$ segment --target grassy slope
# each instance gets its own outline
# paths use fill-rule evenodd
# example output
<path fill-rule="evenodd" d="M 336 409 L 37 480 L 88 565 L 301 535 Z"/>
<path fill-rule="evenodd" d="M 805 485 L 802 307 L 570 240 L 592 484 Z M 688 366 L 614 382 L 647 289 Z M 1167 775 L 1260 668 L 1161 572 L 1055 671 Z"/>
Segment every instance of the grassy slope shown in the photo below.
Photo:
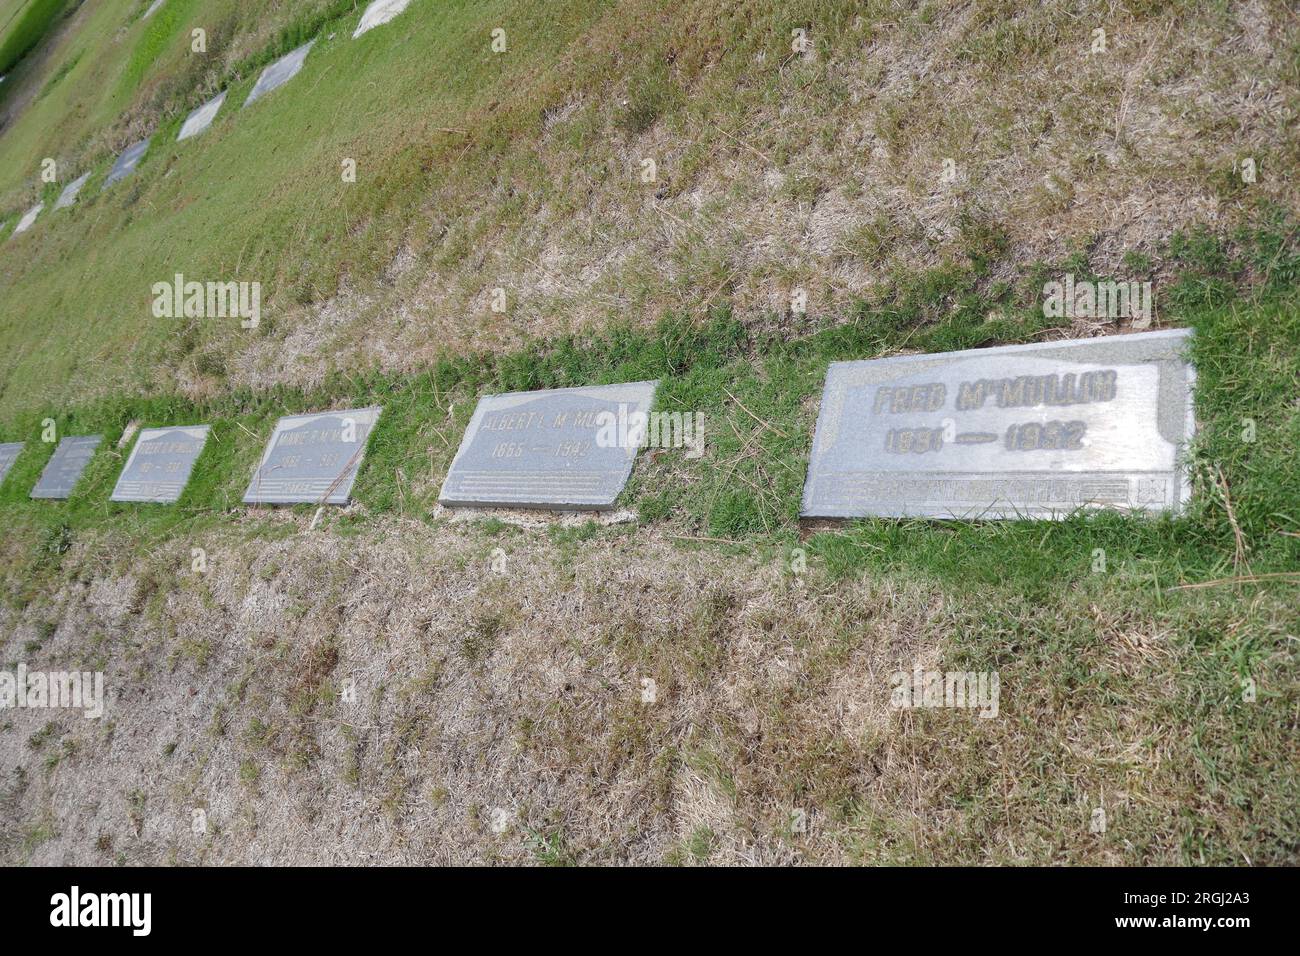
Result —
<path fill-rule="evenodd" d="M 1294 450 L 1300 437 L 1296 224 L 1264 205 L 1235 242 L 1205 231 L 1177 235 L 1126 261 L 1126 271 L 1158 275 L 1163 323 L 1195 325 L 1200 433 L 1194 514 L 1179 523 L 1100 516 L 1053 524 L 958 525 L 873 520 L 809 538 L 811 599 L 794 596 L 788 570 L 816 397 L 829 360 L 1035 339 L 1049 333 L 1036 297 L 1047 267 L 1018 264 L 1009 224 L 967 214 L 932 269 L 900 270 L 852 309 L 774 328 L 712 300 L 705 324 L 679 312 L 652 329 L 637 321 L 579 339 L 548 335 L 524 348 L 450 356 L 417 375 L 344 367 L 309 387 L 219 388 L 239 349 L 226 329 L 160 329 L 147 319 L 146 276 L 165 262 L 191 275 L 257 277 L 305 301 L 331 292 L 339 277 L 383 276 L 411 218 L 410 184 L 502 205 L 488 221 L 433 217 L 418 256 L 457 267 L 537 211 L 502 188 L 551 177 L 523 147 L 539 135 L 539 110 L 635 69 L 661 78 L 615 109 L 614 121 L 636 131 L 687 103 L 649 54 L 632 64 L 615 17 L 585 5 L 513 42 L 554 42 L 553 52 L 494 62 L 476 40 L 499 10 L 447 8 L 446 31 L 397 25 L 356 44 L 326 42 L 297 81 L 243 116 L 222 116 L 201 149 L 167 144 L 130 180 L 5 260 L 5 281 L 50 319 L 38 332 L 12 318 L 0 438 L 30 441 L 0 493 L 8 659 L 104 659 L 147 702 L 122 720 L 147 718 L 179 674 L 213 688 L 211 736 L 182 720 L 173 727 L 191 771 L 139 752 L 123 755 L 74 726 L 3 725 L 3 766 L 20 768 L 6 800 L 6 858 L 62 859 L 89 853 L 57 791 L 123 765 L 172 783 L 163 802 L 232 793 L 242 813 L 274 815 L 276 788 L 322 785 L 333 807 L 356 799 L 393 814 L 445 799 L 472 820 L 490 804 L 477 775 L 437 797 L 453 776 L 408 755 L 464 738 L 448 762 L 469 767 L 488 758 L 472 742 L 508 728 L 537 767 L 518 769 L 513 788 L 537 801 L 521 851 L 542 859 L 737 859 L 749 840 L 775 855 L 877 861 L 1275 862 L 1294 859 L 1297 795 L 1294 713 L 1294 583 L 1170 591 L 1173 584 L 1300 567 Z M 710 453 L 699 463 L 669 454 L 642 458 L 627 496 L 642 526 L 522 532 L 498 522 L 453 527 L 432 512 L 438 483 L 481 391 L 662 377 L 661 406 L 707 413 Z M 297 539 L 311 508 L 277 515 L 239 509 L 244 482 L 277 414 L 354 402 L 386 405 L 351 511 L 329 517 L 324 537 Z M 179 507 L 138 509 L 105 502 L 125 453 L 105 445 L 71 502 L 33 503 L 25 495 L 52 449 L 33 439 L 47 414 L 67 433 L 102 431 L 114 440 L 126 424 L 214 422 L 213 438 Z M 505 713 L 485 706 L 474 734 L 412 714 L 385 720 L 383 747 L 332 746 L 315 718 L 346 718 L 324 678 L 365 664 L 386 639 L 410 659 L 390 677 L 400 700 L 457 712 L 506 685 L 527 695 Z M 879 703 L 880 675 L 918 660 L 1003 674 L 1007 719 L 986 724 L 953 713 L 886 715 L 867 728 L 844 728 L 826 710 L 845 693 Z M 318 547 L 329 580 L 411 549 L 408 586 L 371 606 L 319 586 L 295 554 Z M 486 587 L 471 570 L 497 545 L 528 562 L 545 595 L 576 587 L 592 613 L 535 607 L 512 590 Z M 560 699 L 500 663 L 507 645 L 559 654 L 561 634 L 583 643 L 578 694 Z M 582 683 L 607 673 L 660 675 L 676 706 L 654 715 Z M 462 596 L 429 611 L 445 662 L 430 666 L 421 624 L 381 634 L 371 620 L 428 592 Z M 572 781 L 617 780 L 642 809 L 617 808 L 607 794 L 530 791 L 539 767 Z M 242 625 L 251 608 L 280 637 L 248 658 L 212 636 Z M 573 156 L 598 150 L 608 114 L 581 111 L 559 130 Z M 211 594 L 180 572 L 194 543 L 230 551 Z M 594 20 L 608 31 L 568 72 L 539 69 Z M 625 827 L 671 830 L 650 847 L 613 839 L 574 819 L 613 816 Z M 200 366 L 199 386 L 179 392 L 146 368 L 159 353 Z M 382 171 L 366 191 L 340 190 L 334 170 L 340 153 Z M 824 823 L 808 841 L 780 834 L 779 809 L 798 804 Z M 116 834 L 125 860 L 193 852 L 133 838 Z M 665 578 L 628 593 L 606 584 L 636 574 L 640 552 Z M 126 611 L 98 620 L 88 595 L 127 588 Z M 1118 812 L 1108 838 L 1087 834 L 1088 814 L 1100 801 Z M 239 840 L 209 844 L 198 858 L 241 859 Z M 365 78 L 381 66 L 393 72 L 396 105 Z M 743 651 L 757 646 L 789 655 L 751 671 Z M 481 832 L 458 855 L 491 859 L 497 844 Z M 125 787 L 106 802 L 134 822 L 136 796 Z M 1052 269 L 1089 273 L 1087 254 L 1052 262 Z M 646 620 L 643 595 L 659 589 L 668 605 Z M 1244 674 L 1263 689 L 1255 705 L 1239 701 Z M 261 609 L 267 590 L 290 595 L 289 609 Z M 665 544 L 664 533 L 737 542 Z M 122 396 L 97 397 L 113 379 L 132 385 Z M 1109 573 L 1091 573 L 1097 547 L 1107 550 Z M 1241 441 L 1241 419 L 1257 421 L 1257 441 Z M 474 127 L 472 143 L 438 129 Z M 700 790 L 726 814 L 702 812 Z M 424 837 L 464 841 L 455 828 Z M 773 614 L 773 599 L 801 610 Z"/>
<path fill-rule="evenodd" d="M 1102 515 L 1043 525 L 868 521 L 801 541 L 795 520 L 818 392 L 828 360 L 892 352 L 901 343 L 933 349 L 978 344 L 991 333 L 960 314 L 934 319 L 958 279 L 933 276 L 843 325 L 794 342 L 756 339 L 723 314 L 703 328 L 681 323 L 440 366 L 425 377 L 339 376 L 319 391 L 235 395 L 197 406 L 182 398 L 94 403 L 60 422 L 67 430 L 119 433 L 126 421 L 215 421 L 214 436 L 179 507 L 137 508 L 105 502 L 123 455 L 105 448 L 68 504 L 24 499 L 50 448 L 32 442 L 1 491 L 11 655 L 102 661 L 143 703 L 119 719 L 129 727 L 162 721 L 187 756 L 177 768 L 146 750 L 115 757 L 75 725 L 11 723 L 7 740 L 59 771 L 60 787 L 103 773 L 173 780 L 149 800 L 175 815 L 192 801 L 233 799 L 271 832 L 302 830 L 302 818 L 282 819 L 271 794 L 295 793 L 328 816 L 358 787 L 378 813 L 446 804 L 435 827 L 411 824 L 401 847 L 378 844 L 377 852 L 410 854 L 409 841 L 456 845 L 455 859 L 741 860 L 753 840 L 764 858 L 916 862 L 1281 862 L 1293 858 L 1298 784 L 1293 714 L 1300 479 L 1292 466 L 1300 429 L 1300 319 L 1295 290 L 1300 251 L 1294 226 L 1282 218 L 1229 247 L 1206 235 L 1171 244 L 1181 264 L 1174 318 L 1193 324 L 1199 380 L 1195 507 L 1187 520 L 1157 521 Z M 476 394 L 494 390 L 661 376 L 661 405 L 706 411 L 709 453 L 697 463 L 671 453 L 643 458 L 626 499 L 644 521 L 639 529 L 586 526 L 522 532 L 493 519 L 468 528 L 435 514 L 436 490 Z M 237 498 L 275 416 L 286 411 L 372 401 L 386 407 L 357 487 L 358 509 L 328 517 L 322 535 L 301 537 L 312 508 L 277 514 L 239 509 Z M 998 670 L 1004 686 L 1004 717 L 988 723 L 955 713 L 883 714 L 884 675 L 919 661 L 943 669 Z M 320 720 L 353 723 L 330 678 L 369 669 L 376 640 L 399 656 L 383 686 L 419 711 L 431 700 L 446 717 L 388 716 L 366 754 L 320 729 Z M 14 859 L 100 859 L 51 806 L 53 774 L 22 779 Z M 199 848 L 130 839 L 120 818 L 133 798 L 126 785 L 93 819 L 118 840 L 120 859 L 242 860 L 260 837 L 228 816 L 232 832 Z M 501 774 L 528 827 L 513 840 L 457 831 L 501 800 Z M 189 718 L 165 717 L 177 673 L 196 683 L 218 729 L 202 735 Z M 583 689 L 557 703 L 537 677 L 544 660 L 575 644 L 584 648 L 567 670 Z M 538 589 L 495 588 L 477 570 L 500 546 Z M 486 777 L 453 769 L 488 758 L 473 741 L 509 727 L 518 741 Z M 539 787 L 558 772 L 565 781 L 615 778 L 635 809 L 607 795 Z M 674 706 L 654 714 L 629 703 L 641 674 L 660 681 Z M 816 838 L 796 839 L 780 821 L 780 807 L 800 807 L 820 821 Z M 1249 572 L 1293 579 L 1175 591 L 1173 587 Z M 874 716 L 863 725 L 834 720 L 826 710 L 845 693 Z M 190 547 L 209 549 L 219 569 L 206 586 L 187 573 Z M 410 764 L 394 755 L 459 740 L 441 762 Z M 472 704 L 502 685 L 524 695 L 508 710 Z M 613 840 L 578 821 L 612 816 L 631 829 Z M 1113 832 L 1102 840 L 1087 832 L 1090 811 L 1106 805 Z M 392 562 L 382 596 L 354 575 Z M 753 672 L 746 646 L 786 656 Z M 789 573 L 793 547 L 809 553 L 806 582 Z M 461 594 L 454 605 L 418 610 L 438 594 Z M 575 587 L 588 613 L 553 599 Z M 278 859 L 314 859 L 290 839 Z M 734 541 L 665 543 L 663 533 Z M 1253 704 L 1240 699 L 1247 676 L 1261 689 Z M 639 589 L 609 586 L 654 571 Z M 1240 437 L 1245 418 L 1258 423 L 1253 443 Z M 1092 571 L 1096 548 L 1106 551 L 1106 573 Z M 246 658 L 235 635 L 263 649 Z M 687 746 L 674 728 L 700 727 Z"/>
<path fill-rule="evenodd" d="M 527 334 L 599 326 L 628 315 L 648 326 L 664 311 L 732 299 L 745 324 L 791 323 L 783 305 L 795 284 L 809 288 L 814 313 L 840 315 L 884 276 L 961 253 L 971 226 L 1005 231 L 1013 258 L 1060 257 L 1081 248 L 1111 272 L 1129 248 L 1149 252 L 1175 228 L 1213 214 L 1231 221 L 1260 194 L 1290 202 L 1294 144 L 1277 120 L 1294 107 L 1294 22 L 1270 7 L 1232 58 L 1206 58 L 1204 49 L 1246 30 L 1227 10 L 1180 4 L 1165 23 L 1140 4 L 1127 13 L 1089 12 L 1113 25 L 1114 55 L 1079 62 L 1084 38 L 1069 4 L 1024 11 L 993 1 L 958 11 L 840 3 L 697 5 L 666 11 L 658 4 L 430 4 L 418 2 L 404 17 L 356 42 L 346 38 L 356 12 L 330 27 L 298 80 L 246 113 L 234 110 L 254 76 L 239 75 L 226 114 L 199 140 L 172 143 L 182 110 L 126 114 L 118 146 L 159 122 L 159 139 L 135 177 L 101 197 L 91 183 L 83 205 L 16 242 L 0 267 L 0 414 L 114 389 L 212 392 L 237 384 L 318 381 L 330 367 L 416 369 L 446 351 L 517 347 Z M 159 322 L 149 314 L 149 286 L 177 271 L 199 278 L 238 278 L 263 282 L 266 323 L 250 335 L 213 322 Z M 197 73 L 179 32 L 164 49 L 147 85 L 172 86 Z M 789 24 L 816 23 L 817 56 L 789 57 Z M 1232 164 L 1247 147 L 1266 171 L 1253 191 L 1232 180 Z M 29 170 L 43 147 L 20 139 L 0 168 Z M 935 189 L 939 157 L 961 157 L 962 177 L 952 190 Z M 1262 75 L 1274 110 L 1242 111 L 1240 101 Z M 635 178 L 643 155 L 660 157 L 661 182 L 647 189 Z M 487 33 L 500 22 L 509 25 L 510 53 L 492 55 Z M 485 301 L 496 283 L 510 293 L 510 315 L 492 315 Z M 337 174 L 345 156 L 358 160 L 359 183 L 345 185 Z M 922 68 L 944 80 L 932 88 L 914 80 Z M 1188 108 L 1188 84 L 1208 93 Z M 1005 105 L 1016 100 L 1040 105 L 1018 113 Z M 136 24 L 121 47 L 141 44 Z"/>

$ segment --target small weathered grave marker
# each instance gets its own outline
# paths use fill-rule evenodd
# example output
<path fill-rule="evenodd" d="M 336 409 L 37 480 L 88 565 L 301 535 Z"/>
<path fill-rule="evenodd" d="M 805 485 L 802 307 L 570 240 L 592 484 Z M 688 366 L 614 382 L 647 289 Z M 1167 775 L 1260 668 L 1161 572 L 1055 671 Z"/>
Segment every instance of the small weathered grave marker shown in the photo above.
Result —
<path fill-rule="evenodd" d="M 134 171 L 145 154 L 149 146 L 150 138 L 146 138 L 130 146 L 119 155 L 107 175 L 101 189 L 106 189 L 118 181 L 124 178 Z"/>
<path fill-rule="evenodd" d="M 6 443 L 0 444 L 0 483 L 1 485 L 7 476 L 9 471 L 26 443 L 20 442 L 14 443 Z"/>
<path fill-rule="evenodd" d="M 347 504 L 369 438 L 381 409 L 372 407 L 363 409 L 289 416 L 279 420 L 243 498 L 246 504 Z"/>
<path fill-rule="evenodd" d="M 191 112 L 180 129 L 177 139 L 178 142 L 199 134 L 208 128 L 220 110 L 227 95 L 227 91 L 223 91 L 216 96 Z"/>
<path fill-rule="evenodd" d="M 188 480 L 194 465 L 206 442 L 210 425 L 142 429 L 115 486 L 110 500 L 121 502 L 140 502 L 171 503 L 178 500 Z"/>
<path fill-rule="evenodd" d="M 264 70 L 242 106 L 247 107 L 262 97 L 285 83 L 299 72 L 309 52 L 316 41 L 313 39 L 273 62 Z"/>
<path fill-rule="evenodd" d="M 65 208 L 74 204 L 81 189 L 90 177 L 90 172 L 86 172 L 66 186 L 55 203 L 54 210 Z"/>
<path fill-rule="evenodd" d="M 611 508 L 630 475 L 634 458 L 646 435 L 645 424 L 659 382 L 649 381 L 625 384 L 488 395 L 480 399 L 440 492 L 440 502 L 446 506 L 541 508 L 559 510 L 601 510 Z"/>
<path fill-rule="evenodd" d="M 67 499 L 102 440 L 102 435 L 70 436 L 62 439 L 44 469 L 36 485 L 30 493 L 30 498 L 51 499 Z"/>

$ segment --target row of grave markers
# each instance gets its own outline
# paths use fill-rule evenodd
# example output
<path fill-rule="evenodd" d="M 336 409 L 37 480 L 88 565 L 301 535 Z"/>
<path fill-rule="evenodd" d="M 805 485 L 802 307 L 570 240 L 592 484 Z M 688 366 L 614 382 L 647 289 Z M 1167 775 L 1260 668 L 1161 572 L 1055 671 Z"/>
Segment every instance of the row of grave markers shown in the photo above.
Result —
<path fill-rule="evenodd" d="M 265 68 L 243 103 L 244 109 L 292 79 L 301 69 L 309 52 L 315 43 L 315 38 L 278 59 Z M 366 9 L 353 34 L 354 39 L 373 28 L 389 22 L 405 10 L 412 0 L 374 0 Z M 100 187 L 102 192 L 133 172 L 145 155 L 152 139 L 151 135 L 131 145 L 117 157 Z M 224 104 L 228 91 L 224 90 L 188 115 L 177 136 L 178 142 L 202 133 L 214 120 Z M 65 186 L 53 207 L 56 211 L 73 205 L 91 174 L 87 172 Z M 10 236 L 11 240 L 31 228 L 45 206 L 41 201 L 27 211 L 19 220 Z M 141 18 L 146 19 L 162 5 L 163 0 L 157 0 Z"/>
<path fill-rule="evenodd" d="M 1191 496 L 1185 459 L 1193 434 L 1194 370 L 1184 357 L 1191 330 L 1182 329 L 832 364 L 828 369 L 803 494 L 801 517 L 1059 518 L 1084 507 L 1181 513 Z M 658 381 L 485 395 L 478 403 L 438 496 L 444 506 L 602 510 L 611 508 L 626 483 L 645 433 L 628 422 L 644 422 L 651 412 Z M 242 499 L 251 504 L 347 504 L 380 407 L 281 417 Z M 112 492 L 112 501 L 169 503 L 178 500 L 207 438 L 209 425 L 143 429 Z M 32 498 L 68 498 L 103 436 L 75 436 L 62 439 L 31 494 Z M 24 445 L 0 445 L 0 483 Z"/>

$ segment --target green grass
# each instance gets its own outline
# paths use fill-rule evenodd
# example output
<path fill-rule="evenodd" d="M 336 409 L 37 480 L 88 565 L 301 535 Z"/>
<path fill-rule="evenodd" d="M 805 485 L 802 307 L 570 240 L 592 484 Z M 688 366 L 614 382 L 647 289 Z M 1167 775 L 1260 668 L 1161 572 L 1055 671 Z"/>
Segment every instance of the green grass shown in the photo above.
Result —
<path fill-rule="evenodd" d="M 1020 282 L 978 287 L 986 265 L 977 251 L 936 271 L 904 277 L 844 321 L 801 339 L 754 333 L 722 311 L 705 324 L 671 316 L 649 332 L 620 328 L 591 337 L 542 340 L 519 352 L 448 358 L 422 374 L 335 373 L 313 389 L 239 390 L 203 401 L 176 396 L 119 397 L 66 408 L 33 409 L 0 425 L 0 440 L 28 441 L 0 490 L 0 505 L 30 593 L 79 536 L 103 532 L 145 544 L 212 526 L 240 504 L 249 476 L 278 416 L 307 410 L 383 405 L 354 494 L 365 510 L 340 520 L 341 532 L 393 514 L 428 521 L 440 483 L 479 394 L 660 378 L 659 409 L 704 413 L 708 448 L 698 461 L 673 452 L 640 461 L 623 499 L 647 521 L 670 524 L 680 534 L 732 540 L 787 555 L 799 542 L 798 512 L 816 403 L 829 362 L 891 353 L 900 347 L 936 351 L 1035 339 L 1045 324 L 1034 298 L 1041 267 L 1026 269 Z M 1282 533 L 1300 528 L 1300 473 L 1294 468 L 1293 449 L 1300 446 L 1300 408 L 1294 403 L 1300 374 L 1300 318 L 1293 278 L 1300 263 L 1294 223 L 1271 212 L 1232 242 L 1202 234 L 1175 237 L 1170 244 L 1182 289 L 1211 265 L 1238 284 L 1177 308 L 1175 320 L 1195 328 L 1198 436 L 1192 463 L 1194 502 L 1186 519 L 1153 519 L 1092 512 L 1054 523 L 863 520 L 830 534 L 815 534 L 801 546 L 835 577 L 906 570 L 977 588 L 1010 581 L 1030 596 L 1092 579 L 1094 550 L 1103 549 L 1112 586 L 1159 592 L 1175 584 L 1231 575 L 1235 570 L 1235 519 L 1255 573 L 1295 570 L 1300 564 L 1300 538 Z M 211 423 L 212 433 L 179 503 L 173 506 L 114 504 L 107 500 L 127 452 L 115 443 L 132 420 L 151 426 Z M 45 418 L 55 420 L 59 435 L 102 433 L 106 439 L 68 502 L 35 502 L 26 497 L 55 446 L 39 440 Z M 275 522 L 253 522 L 250 533 L 275 533 Z M 1242 440 L 1245 420 L 1254 421 L 1254 441 Z M 576 542 L 595 529 L 560 532 Z M 1232 512 L 1225 506 L 1218 475 L 1229 490 Z M 985 320 L 995 304 L 1005 317 Z"/>
<path fill-rule="evenodd" d="M 19 60 L 42 40 L 69 5 L 69 0 L 27 0 L 0 28 L 0 74 L 7 74 Z"/>
<path fill-rule="evenodd" d="M 780 807 L 805 806 L 862 862 L 1098 859 L 1070 833 L 1098 792 L 1133 796 L 1105 839 L 1114 852 L 1135 860 L 1172 830 L 1184 862 L 1293 859 L 1297 798 L 1288 723 L 1294 702 L 1295 584 L 1278 581 L 1174 591 L 1174 585 L 1299 569 L 1300 264 L 1295 223 L 1264 209 L 1236 236 L 1195 229 L 1129 255 L 1124 268 L 1157 276 L 1161 324 L 1194 327 L 1198 422 L 1192 511 L 1178 520 L 1093 514 L 1053 523 L 864 520 L 810 535 L 797 518 L 817 402 L 830 361 L 1038 340 L 1054 330 L 1039 310 L 1043 278 L 1065 271 L 1091 278 L 1085 249 L 1064 262 L 1017 264 L 1006 222 L 967 213 L 933 269 L 897 269 L 890 245 L 915 239 L 920 224 L 890 212 L 849 234 L 842 254 L 879 272 L 878 291 L 850 308 L 807 318 L 732 314 L 722 293 L 709 310 L 540 337 L 511 349 L 451 353 L 409 375 L 346 362 L 311 387 L 230 388 L 229 370 L 250 335 L 275 349 L 295 330 L 284 318 L 349 286 L 382 285 L 396 250 L 409 242 L 421 266 L 477 279 L 476 256 L 549 210 L 580 217 L 591 185 L 616 177 L 605 148 L 629 149 L 647 131 L 694 135 L 720 120 L 783 166 L 823 142 L 802 125 L 751 130 L 744 119 L 818 78 L 839 44 L 870 43 L 873 30 L 928 30 L 927 19 L 876 3 L 705 4 L 700 18 L 629 17 L 613 3 L 416 2 L 404 18 L 355 42 L 347 38 L 361 8 L 329 0 L 282 4 L 254 38 L 229 0 L 176 4 L 210 25 L 211 62 L 188 55 L 189 21 L 130 22 L 121 3 L 83 8 L 83 23 L 35 81 L 44 92 L 0 138 L 0 191 L 12 209 L 28 206 L 33 156 L 102 171 L 131 121 L 158 126 L 153 148 L 134 177 L 101 196 L 93 178 L 76 209 L 49 215 L 0 262 L 0 439 L 29 443 L 0 490 L 2 600 L 54 628 L 52 597 L 70 582 L 130 574 L 138 580 L 131 613 L 162 620 L 170 572 L 152 563 L 168 542 L 284 539 L 302 526 L 240 499 L 277 416 L 376 403 L 385 407 L 354 492 L 360 508 L 325 512 L 325 533 L 348 537 L 388 531 L 394 518 L 433 523 L 436 492 L 481 393 L 660 378 L 659 408 L 705 413 L 709 444 L 704 459 L 642 455 L 622 501 L 657 533 L 687 538 L 676 546 L 787 567 L 804 551 L 816 596 L 834 601 L 863 587 L 914 588 L 931 601 L 882 618 L 901 633 L 877 631 L 874 605 L 852 606 L 817 634 L 793 635 L 796 648 L 825 639 L 798 682 L 762 701 L 762 734 L 708 715 L 685 757 L 663 750 L 666 775 L 684 765 L 709 783 L 749 826 Z M 796 711 L 816 709 L 855 652 L 916 637 L 954 668 L 999 671 L 1006 696 L 997 729 L 947 713 L 919 714 L 889 741 L 808 732 Z M 610 641 L 636 674 L 679 675 L 679 686 L 703 693 L 730 677 L 728 639 L 740 626 L 730 593 L 702 593 L 681 633 L 656 633 L 653 620 L 631 621 Z M 134 420 L 146 426 L 212 423 L 211 437 L 179 504 L 117 505 L 107 500 L 128 451 L 115 442 Z M 252 334 L 215 322 L 156 321 L 148 314 L 149 286 L 179 270 L 189 277 L 261 280 L 266 291 L 264 326 Z M 663 283 L 723 290 L 735 263 L 707 235 L 692 236 L 671 252 L 671 277 L 644 260 L 613 276 L 622 304 L 610 314 L 637 316 Z M 606 540 L 640 542 L 632 527 L 587 524 L 535 533 L 492 518 L 464 530 L 476 561 L 496 547 L 549 549 L 565 573 Z M 979 73 L 1033 61 L 1057 40 L 1055 13 L 1007 24 L 987 2 L 957 58 Z M 65 434 L 103 433 L 106 439 L 69 502 L 31 501 L 27 496 L 54 447 L 38 439 L 46 416 Z M 499 668 L 522 616 L 505 601 L 505 582 L 471 616 L 451 659 L 477 672 Z M 299 78 L 247 112 L 237 109 L 264 63 L 315 34 L 323 34 Z M 331 647 L 297 659 L 287 636 L 275 646 L 285 673 L 318 675 L 288 696 L 299 725 L 325 699 Z M 267 767 L 311 762 L 310 735 L 277 725 L 251 741 L 268 752 L 238 766 L 252 790 Z M 533 858 L 550 864 L 601 857 L 563 828 L 549 825 L 528 833 Z M 664 188 L 682 196 L 712 152 L 745 153 L 722 133 L 686 145 Z M 227 108 L 199 142 L 174 143 L 176 125 L 216 84 L 232 86 Z M 767 75 L 753 65 L 785 58 L 790 23 L 812 23 L 822 65 L 792 62 Z M 885 139 L 903 156 L 925 101 L 882 103 Z M 716 860 L 727 851 L 727 835 L 700 825 L 668 855 L 675 862 Z M 791 169 L 783 191 L 803 203 L 826 196 L 845 169 Z M 883 759 L 915 769 L 916 790 L 893 797 L 862 782 Z M 209 640 L 165 638 L 173 667 L 211 668 Z M 863 109 L 832 74 L 810 89 L 827 104 Z M 1071 751 L 1077 740 L 1127 742 L 1137 758 Z M 486 53 L 487 29 L 508 24 L 512 55 Z M 629 721 L 626 747 L 646 750 L 658 733 Z M 339 183 L 339 157 L 358 159 L 359 189 Z M 1239 680 L 1258 679 L 1262 706 L 1241 706 Z M 780 602 L 767 613 L 774 633 L 793 625 Z M 1123 669 L 1127 639 L 1141 640 L 1140 664 Z M 187 397 L 176 393 L 175 369 L 200 382 Z M 545 115 L 573 103 L 570 118 L 545 131 Z M 284 568 L 267 562 L 255 573 L 275 582 Z M 360 759 L 341 774 L 360 786 Z"/>

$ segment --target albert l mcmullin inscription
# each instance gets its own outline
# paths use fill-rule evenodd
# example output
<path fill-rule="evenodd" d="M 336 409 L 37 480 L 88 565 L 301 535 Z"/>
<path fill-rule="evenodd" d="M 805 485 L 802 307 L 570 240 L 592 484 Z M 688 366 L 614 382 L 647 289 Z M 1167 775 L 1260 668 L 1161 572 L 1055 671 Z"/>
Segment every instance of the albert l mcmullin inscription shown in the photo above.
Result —
<path fill-rule="evenodd" d="M 110 500 L 120 502 L 174 503 L 178 500 L 188 480 L 196 460 L 204 446 L 211 426 L 175 426 L 142 430 L 118 479 Z"/>
<path fill-rule="evenodd" d="M 1180 513 L 1191 495 L 1183 459 L 1192 436 L 1194 371 L 1183 357 L 1192 330 L 1183 329 L 1056 342 L 830 364 L 815 434 L 801 511 L 802 517 L 1061 518 L 1082 507 Z"/>
<path fill-rule="evenodd" d="M 486 395 L 478 403 L 440 493 L 439 501 L 445 506 L 540 508 L 559 510 L 603 510 L 611 508 L 631 472 L 633 461 L 645 434 L 644 429 L 658 381 Z"/>
<path fill-rule="evenodd" d="M 366 448 L 367 441 L 380 413 L 380 407 L 290 416 L 279 420 L 243 498 L 245 503 L 276 504 L 321 504 L 346 505 Z"/>

